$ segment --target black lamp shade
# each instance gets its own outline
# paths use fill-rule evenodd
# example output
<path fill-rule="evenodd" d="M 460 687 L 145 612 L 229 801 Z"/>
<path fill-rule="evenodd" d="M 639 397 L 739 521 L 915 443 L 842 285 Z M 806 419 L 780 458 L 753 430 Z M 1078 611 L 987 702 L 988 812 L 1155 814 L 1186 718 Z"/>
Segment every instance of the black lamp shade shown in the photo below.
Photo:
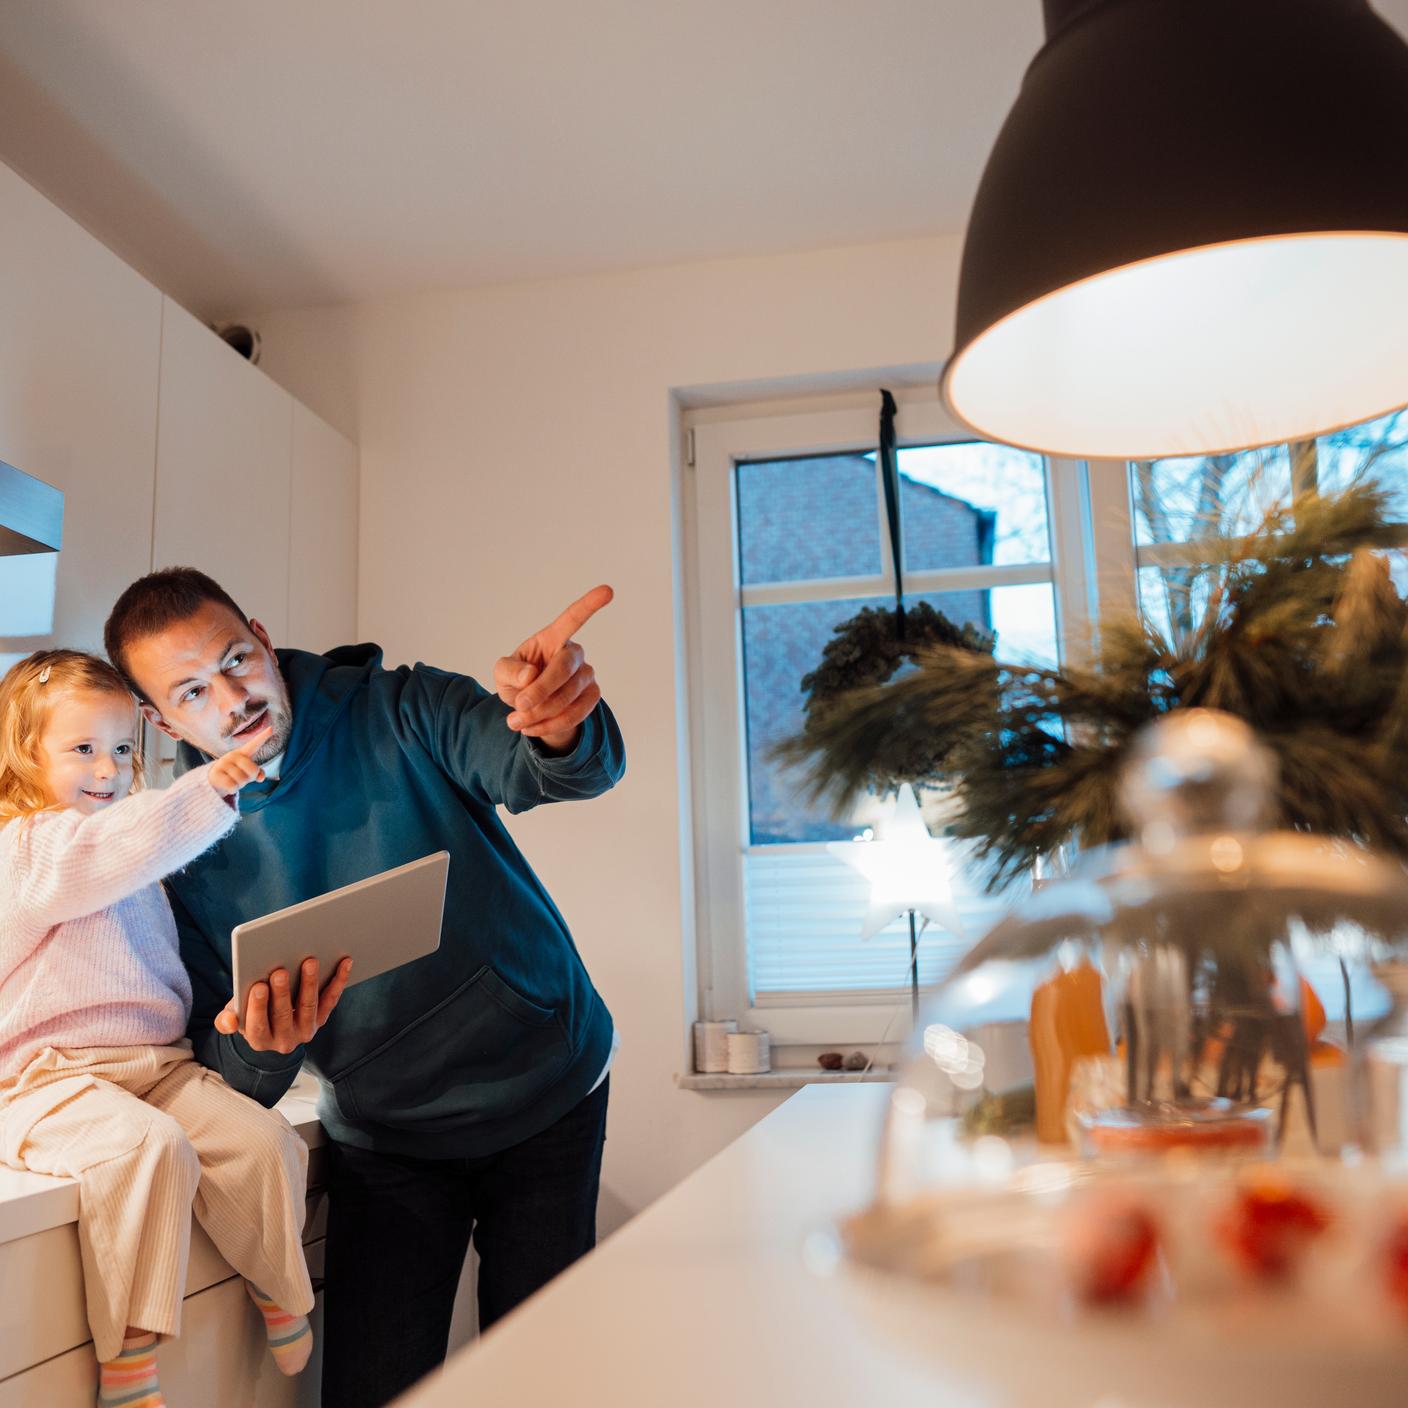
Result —
<path fill-rule="evenodd" d="M 1408 404 L 1408 46 L 1361 0 L 1047 0 L 1048 33 L 994 146 L 972 211 L 962 262 L 954 355 L 944 372 L 942 391 L 953 413 L 985 436 L 1047 452 L 1087 457 L 1143 458 L 1222 451 L 1314 435 Z"/>

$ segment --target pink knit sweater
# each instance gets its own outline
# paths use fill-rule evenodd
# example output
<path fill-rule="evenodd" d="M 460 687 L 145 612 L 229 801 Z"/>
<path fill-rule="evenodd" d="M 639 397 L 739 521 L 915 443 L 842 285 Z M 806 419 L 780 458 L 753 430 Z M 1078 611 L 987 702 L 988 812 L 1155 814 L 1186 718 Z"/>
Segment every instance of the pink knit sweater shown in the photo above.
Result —
<path fill-rule="evenodd" d="M 237 811 L 208 783 L 208 766 L 189 772 L 168 789 L 140 792 L 91 816 L 68 810 L 42 813 L 0 825 L 0 1080 L 15 1076 L 42 1048 L 170 1044 L 185 1035 L 191 1002 L 191 985 L 179 957 L 175 924 L 159 879 L 194 860 L 235 826 Z"/>

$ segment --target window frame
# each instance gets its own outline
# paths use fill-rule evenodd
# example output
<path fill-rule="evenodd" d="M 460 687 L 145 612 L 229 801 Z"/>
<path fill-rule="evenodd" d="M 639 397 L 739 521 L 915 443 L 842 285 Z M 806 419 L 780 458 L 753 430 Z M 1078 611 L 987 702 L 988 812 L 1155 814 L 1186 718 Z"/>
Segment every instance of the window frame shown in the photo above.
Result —
<path fill-rule="evenodd" d="M 776 406 L 758 405 L 686 412 L 682 423 L 692 446 L 683 494 L 685 630 L 694 843 L 694 901 L 700 1018 L 733 1018 L 769 1030 L 778 1045 L 867 1045 L 904 1040 L 910 1025 L 907 989 L 771 996 L 756 1004 L 750 990 L 743 872 L 748 832 L 747 763 L 741 640 L 743 606 L 861 597 L 892 600 L 893 576 L 878 462 L 876 502 L 881 561 L 878 574 L 745 587 L 741 582 L 736 514 L 736 464 L 749 461 L 874 451 L 878 428 L 879 393 Z M 1048 582 L 1052 585 L 1060 658 L 1068 662 L 1087 656 L 1096 637 L 1101 601 L 1135 604 L 1135 562 L 1127 464 L 1046 457 L 1049 556 L 1044 563 L 928 570 L 905 574 L 906 595 Z M 896 438 L 898 447 L 971 442 L 978 437 L 947 414 L 929 391 L 897 394 Z"/>

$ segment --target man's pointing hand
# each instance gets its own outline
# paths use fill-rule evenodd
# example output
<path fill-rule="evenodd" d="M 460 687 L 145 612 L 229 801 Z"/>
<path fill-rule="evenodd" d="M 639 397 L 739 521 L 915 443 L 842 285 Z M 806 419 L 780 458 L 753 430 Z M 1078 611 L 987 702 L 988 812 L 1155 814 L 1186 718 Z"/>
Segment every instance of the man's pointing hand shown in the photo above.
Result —
<path fill-rule="evenodd" d="M 600 585 L 582 596 L 547 626 L 525 640 L 510 657 L 500 658 L 494 669 L 495 687 L 500 698 L 513 709 L 506 721 L 510 729 L 537 740 L 554 752 L 568 752 L 576 743 L 580 726 L 602 697 L 593 669 L 586 661 L 584 649 L 571 638 L 594 615 L 612 601 L 614 594 L 610 586 Z"/>

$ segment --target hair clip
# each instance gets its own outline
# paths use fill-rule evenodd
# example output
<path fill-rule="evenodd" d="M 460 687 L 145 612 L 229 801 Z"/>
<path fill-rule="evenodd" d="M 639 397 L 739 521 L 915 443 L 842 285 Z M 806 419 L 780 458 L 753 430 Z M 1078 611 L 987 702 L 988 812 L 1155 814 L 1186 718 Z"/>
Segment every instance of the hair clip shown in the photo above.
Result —
<path fill-rule="evenodd" d="M 42 685 L 47 683 L 49 680 L 52 666 L 46 665 L 38 678 L 38 683 Z"/>

